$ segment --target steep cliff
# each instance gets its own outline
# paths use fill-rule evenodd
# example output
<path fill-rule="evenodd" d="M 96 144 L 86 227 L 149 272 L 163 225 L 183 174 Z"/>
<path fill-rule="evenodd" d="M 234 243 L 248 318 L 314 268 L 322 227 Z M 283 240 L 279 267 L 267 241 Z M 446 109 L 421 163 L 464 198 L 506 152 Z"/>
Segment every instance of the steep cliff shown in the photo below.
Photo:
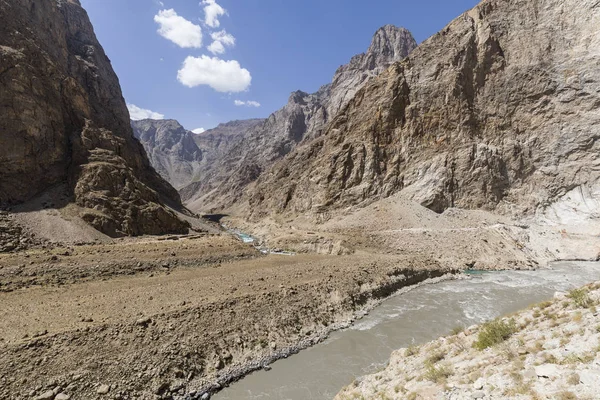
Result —
<path fill-rule="evenodd" d="M 87 15 L 78 0 L 15 0 L 0 2 L 0 121 L 0 203 L 5 205 L 22 203 L 58 184 L 67 184 L 70 197 L 83 209 L 81 217 L 97 229 L 112 236 L 184 232 L 188 227 L 163 205 L 181 206 L 177 192 L 152 169 L 141 145 L 133 136 L 126 107 L 117 78 L 106 55 L 97 40 Z"/>
<path fill-rule="evenodd" d="M 553 202 L 571 204 L 573 199 L 597 207 L 588 212 L 597 219 L 600 194 L 599 126 L 600 82 L 598 50 L 600 46 L 600 4 L 595 0 L 484 0 L 417 48 L 404 60 L 395 64 L 363 87 L 326 128 L 322 136 L 295 148 L 287 157 L 262 175 L 250 195 L 250 212 L 257 219 L 268 212 L 305 213 L 326 218 L 331 210 L 368 203 L 403 190 L 421 204 L 440 213 L 449 207 L 482 208 L 530 214 L 544 209 Z"/>
<path fill-rule="evenodd" d="M 330 119 L 352 98 L 355 93 L 369 78 L 377 75 L 393 62 L 405 58 L 417 45 L 410 32 L 403 28 L 386 25 L 377 31 L 367 52 L 353 57 L 349 64 L 340 67 L 336 72 L 332 83 L 324 86 L 313 94 L 298 91 L 291 94 L 287 105 L 274 113 L 262 124 L 251 130 L 222 158 L 212 168 L 210 174 L 182 191 L 183 197 L 191 209 L 224 208 L 236 203 L 249 185 L 258 179 L 264 171 L 293 150 L 301 142 L 319 136 Z"/>
<path fill-rule="evenodd" d="M 183 128 L 176 120 L 147 120 L 133 121 L 131 123 L 135 137 L 142 143 L 152 165 L 159 174 L 176 188 L 182 187 L 190 183 L 197 177 L 203 157 L 203 153 L 195 143 L 195 134 Z"/>

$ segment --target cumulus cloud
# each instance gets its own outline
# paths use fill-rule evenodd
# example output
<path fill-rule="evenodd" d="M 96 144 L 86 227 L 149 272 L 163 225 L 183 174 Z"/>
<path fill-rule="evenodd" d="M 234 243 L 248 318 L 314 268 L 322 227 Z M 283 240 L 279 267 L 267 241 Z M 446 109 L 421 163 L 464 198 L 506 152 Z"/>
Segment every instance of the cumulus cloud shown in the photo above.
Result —
<path fill-rule="evenodd" d="M 191 131 L 195 134 L 200 134 L 205 132 L 206 130 L 203 128 L 198 128 Z"/>
<path fill-rule="evenodd" d="M 219 92 L 227 93 L 230 92 L 242 92 L 249 88 L 252 79 L 249 71 L 241 67 L 237 60 L 225 61 L 218 58 L 203 55 L 199 57 L 188 56 L 185 60 L 182 67 L 178 72 L 178 77 L 179 82 L 186 86 L 191 88 L 201 85 L 207 85 Z"/>
<path fill-rule="evenodd" d="M 235 100 L 234 103 L 237 106 L 257 107 L 260 107 L 261 105 L 259 102 L 255 101 L 247 101 Z"/>
<path fill-rule="evenodd" d="M 225 51 L 225 47 L 233 47 L 235 44 L 235 37 L 224 30 L 219 31 L 211 33 L 211 37 L 214 41 L 208 46 L 208 50 L 215 54 L 223 54 Z"/>
<path fill-rule="evenodd" d="M 200 3 L 206 6 L 204 7 L 205 17 L 205 21 L 206 25 L 212 28 L 218 28 L 220 25 L 219 17 L 227 14 L 227 11 L 213 0 L 204 0 Z"/>
<path fill-rule="evenodd" d="M 200 26 L 193 23 L 180 16 L 172 9 L 167 10 L 162 10 L 154 17 L 154 21 L 159 25 L 158 33 L 163 37 L 171 41 L 180 47 L 185 48 L 202 48 L 202 31 Z"/>
<path fill-rule="evenodd" d="M 207 48 L 210 52 L 216 55 L 218 54 L 222 54 L 225 52 L 225 48 L 224 46 L 221 42 L 217 41 L 213 41 Z"/>
<path fill-rule="evenodd" d="M 133 104 L 126 104 L 130 114 L 130 119 L 135 121 L 139 120 L 148 119 L 153 119 L 157 120 L 164 119 L 164 115 L 147 109 L 143 109 Z"/>

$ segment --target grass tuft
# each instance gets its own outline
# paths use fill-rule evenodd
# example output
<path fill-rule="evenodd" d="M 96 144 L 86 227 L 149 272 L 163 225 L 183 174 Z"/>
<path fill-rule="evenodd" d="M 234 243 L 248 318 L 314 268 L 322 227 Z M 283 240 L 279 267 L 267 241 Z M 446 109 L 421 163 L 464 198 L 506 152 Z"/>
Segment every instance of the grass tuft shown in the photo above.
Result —
<path fill-rule="evenodd" d="M 503 342 L 509 338 L 516 330 L 515 321 L 512 319 L 507 322 L 497 319 L 483 324 L 479 332 L 477 341 L 475 341 L 473 346 L 480 351 Z"/>

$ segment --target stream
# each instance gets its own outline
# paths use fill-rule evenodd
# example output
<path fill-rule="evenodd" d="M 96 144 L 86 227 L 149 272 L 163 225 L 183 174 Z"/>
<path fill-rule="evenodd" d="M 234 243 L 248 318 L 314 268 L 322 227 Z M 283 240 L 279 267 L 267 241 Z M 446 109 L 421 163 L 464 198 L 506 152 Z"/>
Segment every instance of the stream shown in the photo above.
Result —
<path fill-rule="evenodd" d="M 559 262 L 551 264 L 551 269 L 535 271 L 508 271 L 471 274 L 471 279 L 450 281 L 417 287 L 413 290 L 385 301 L 368 315 L 347 329 L 335 332 L 324 342 L 273 364 L 270 371 L 257 371 L 213 396 L 214 400 L 266 399 L 288 400 L 308 400 L 331 399 L 344 387 L 360 376 L 373 373 L 386 365 L 392 351 L 415 344 L 422 344 L 447 334 L 455 327 L 472 325 L 526 308 L 532 304 L 551 299 L 555 291 L 566 291 L 600 279 L 600 263 L 586 262 Z"/>

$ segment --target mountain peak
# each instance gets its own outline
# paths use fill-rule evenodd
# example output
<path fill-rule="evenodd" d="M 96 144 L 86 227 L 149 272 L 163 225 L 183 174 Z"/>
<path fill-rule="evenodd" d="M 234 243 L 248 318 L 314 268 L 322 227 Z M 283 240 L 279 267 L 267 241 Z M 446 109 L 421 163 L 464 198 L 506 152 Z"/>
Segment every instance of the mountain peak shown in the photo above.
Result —
<path fill-rule="evenodd" d="M 374 35 L 370 46 L 366 54 L 378 57 L 382 57 L 389 60 L 394 60 L 403 58 L 415 48 L 417 47 L 416 41 L 411 33 L 408 29 L 391 25 L 385 25 L 377 30 Z"/>

